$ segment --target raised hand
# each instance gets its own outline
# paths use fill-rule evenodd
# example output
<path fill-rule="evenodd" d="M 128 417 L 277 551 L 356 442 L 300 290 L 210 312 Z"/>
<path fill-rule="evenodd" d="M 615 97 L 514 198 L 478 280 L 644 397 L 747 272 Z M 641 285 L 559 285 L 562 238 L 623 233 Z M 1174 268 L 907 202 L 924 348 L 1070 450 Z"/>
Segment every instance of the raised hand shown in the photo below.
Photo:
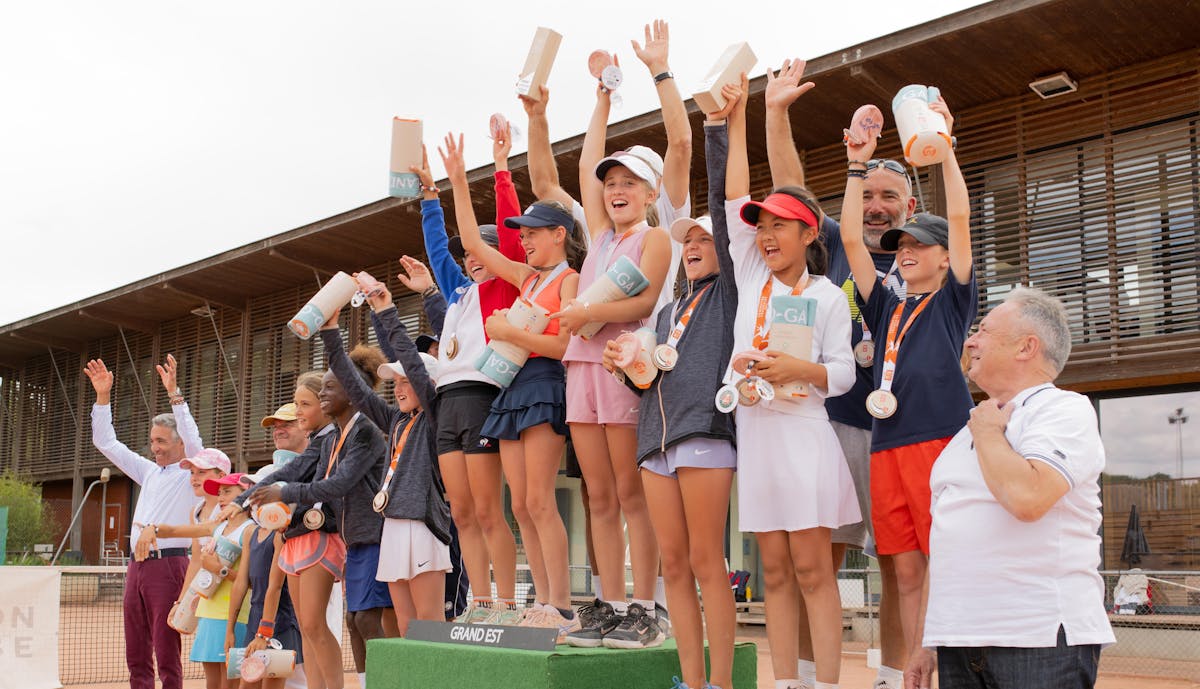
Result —
<path fill-rule="evenodd" d="M 114 375 L 107 368 L 101 359 L 89 360 L 83 370 L 84 374 L 89 378 L 96 393 L 96 404 L 105 405 L 109 403 L 111 391 L 114 381 Z"/>
<path fill-rule="evenodd" d="M 954 118 L 944 98 L 939 94 L 937 101 L 929 104 L 929 108 L 933 111 L 939 114 L 945 119 L 947 126 L 947 134 L 952 134 L 953 130 Z"/>
<path fill-rule="evenodd" d="M 802 82 L 806 62 L 797 58 L 790 60 L 785 60 L 778 74 L 774 74 L 771 69 L 767 70 L 767 86 L 765 92 L 765 102 L 768 109 L 781 109 L 785 110 L 803 94 L 815 87 L 813 81 Z"/>
<path fill-rule="evenodd" d="M 465 162 L 463 156 L 463 136 L 460 132 L 456 143 L 453 134 L 447 134 L 444 139 L 445 151 L 439 146 L 438 150 L 449 178 L 454 182 L 466 182 L 466 175 Z"/>
<path fill-rule="evenodd" d="M 159 375 L 163 385 L 169 395 L 173 395 L 178 386 L 177 383 L 177 361 L 172 354 L 168 354 L 165 365 L 156 365 L 156 370 Z"/>
<path fill-rule="evenodd" d="M 720 110 L 716 112 L 706 114 L 706 119 L 713 121 L 720 121 L 728 118 L 735 108 L 739 106 L 741 100 L 744 98 L 745 92 L 740 85 L 727 84 L 722 86 L 721 92 L 726 102 L 724 107 Z"/>
<path fill-rule="evenodd" d="M 414 292 L 421 293 L 433 286 L 434 280 L 427 266 L 417 259 L 405 255 L 400 258 L 401 266 L 404 272 L 398 274 L 397 277 L 403 285 Z"/>
<path fill-rule="evenodd" d="M 549 89 L 543 85 L 539 85 L 540 100 L 535 100 L 523 95 L 518 96 L 528 117 L 532 118 L 536 116 L 545 116 L 549 98 Z"/>
<path fill-rule="evenodd" d="M 423 192 L 424 197 L 428 199 L 436 199 L 438 194 L 434 191 L 427 191 L 434 188 L 434 179 L 431 172 L 426 147 L 422 143 L 422 164 L 420 168 L 413 166 L 409 166 L 409 171 L 418 175 L 419 179 L 424 191 Z"/>
<path fill-rule="evenodd" d="M 635 54 L 647 67 L 652 76 L 668 70 L 669 36 L 669 30 L 667 22 L 663 20 L 654 20 L 653 25 L 647 24 L 644 28 L 644 46 L 639 44 L 635 39 L 630 41 Z"/>
<path fill-rule="evenodd" d="M 858 162 L 865 163 L 870 160 L 873 156 L 877 146 L 877 137 L 873 136 L 867 136 L 865 141 L 859 142 L 856 137 L 850 136 L 845 136 L 844 140 L 847 150 L 847 160 L 851 162 Z"/>
<path fill-rule="evenodd" d="M 497 169 L 507 169 L 507 161 L 511 153 L 512 145 L 512 141 L 511 124 L 506 122 L 503 134 L 498 138 L 494 138 L 492 146 L 493 155 L 493 159 Z"/>
<path fill-rule="evenodd" d="M 325 322 L 320 328 L 320 330 L 338 330 L 339 326 L 339 318 L 341 310 L 340 308 L 334 312 L 330 319 Z"/>

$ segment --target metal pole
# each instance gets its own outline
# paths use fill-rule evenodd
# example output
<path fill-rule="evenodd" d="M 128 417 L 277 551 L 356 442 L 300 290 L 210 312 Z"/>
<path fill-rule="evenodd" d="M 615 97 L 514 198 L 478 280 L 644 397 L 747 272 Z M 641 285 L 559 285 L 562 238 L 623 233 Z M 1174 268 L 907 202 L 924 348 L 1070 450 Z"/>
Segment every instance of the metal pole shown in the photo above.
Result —
<path fill-rule="evenodd" d="M 1187 422 L 1188 416 L 1183 413 L 1183 408 L 1177 408 L 1173 414 L 1168 416 L 1168 423 L 1176 427 L 1177 433 L 1177 478 L 1183 478 L 1184 474 L 1182 444 L 1182 432 L 1183 424 Z"/>
<path fill-rule="evenodd" d="M 107 525 L 106 502 L 107 486 L 107 482 L 102 484 L 102 497 L 101 502 L 99 538 L 100 548 L 98 552 L 98 559 L 97 564 L 104 565 L 103 561 L 105 549 L 105 536 Z"/>
<path fill-rule="evenodd" d="M 51 561 L 51 567 L 55 564 L 74 528 L 76 522 L 86 504 L 87 498 L 94 487 L 99 484 L 106 484 L 110 477 L 110 469 L 106 467 L 102 470 L 100 478 L 90 484 L 86 490 L 62 540 Z"/>

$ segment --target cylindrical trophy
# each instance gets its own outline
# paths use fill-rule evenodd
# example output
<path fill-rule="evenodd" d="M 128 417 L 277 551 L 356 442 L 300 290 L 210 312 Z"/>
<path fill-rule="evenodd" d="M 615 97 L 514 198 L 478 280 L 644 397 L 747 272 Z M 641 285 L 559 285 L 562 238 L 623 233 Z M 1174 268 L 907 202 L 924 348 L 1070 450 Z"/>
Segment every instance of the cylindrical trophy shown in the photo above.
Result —
<path fill-rule="evenodd" d="M 811 361 L 812 353 L 813 324 L 816 316 L 817 304 L 816 300 L 808 297 L 791 295 L 773 296 L 771 301 L 773 313 L 771 328 L 769 334 L 769 348 L 805 361 Z M 776 399 L 800 399 L 808 396 L 808 385 L 799 381 L 773 385 Z"/>
<path fill-rule="evenodd" d="M 300 454 L 296 452 L 284 449 L 276 449 L 272 455 L 272 465 L 281 466 L 289 462 Z"/>
<path fill-rule="evenodd" d="M 242 552 L 242 547 L 240 543 L 223 535 L 213 537 L 211 543 L 213 548 L 213 552 L 218 558 L 224 567 L 231 568 L 236 563 Z"/>
<path fill-rule="evenodd" d="M 190 589 L 194 591 L 201 597 L 206 599 L 212 597 L 224 579 L 229 570 L 223 568 L 220 573 L 214 573 L 206 569 L 199 569 L 194 576 L 190 585 Z"/>
<path fill-rule="evenodd" d="M 649 285 L 649 281 L 632 260 L 625 256 L 620 256 L 609 269 L 580 294 L 575 298 L 578 303 L 607 303 L 635 296 L 645 289 Z M 606 324 L 601 322 L 589 322 L 580 328 L 577 334 L 585 340 L 595 335 Z"/>
<path fill-rule="evenodd" d="M 502 387 L 508 387 L 528 359 L 529 351 L 511 343 L 493 339 L 476 361 L 475 368 L 493 380 Z M 527 332 L 541 334 L 549 323 L 549 311 L 540 305 L 519 297 L 507 311 L 506 319 L 511 324 Z"/>
<path fill-rule="evenodd" d="M 241 678 L 248 682 L 256 682 L 265 678 L 286 678 L 293 674 L 295 667 L 295 651 L 289 649 L 272 648 L 264 650 L 257 651 L 245 657 L 241 665 Z"/>
<path fill-rule="evenodd" d="M 226 658 L 227 671 L 226 676 L 229 679 L 239 679 L 241 676 L 241 669 L 245 656 L 246 648 L 229 648 Z"/>
<path fill-rule="evenodd" d="M 655 332 L 652 328 L 643 327 L 634 332 L 622 333 L 615 341 L 621 349 L 620 355 L 615 359 L 615 364 L 622 369 L 634 385 L 640 389 L 646 389 L 650 387 L 659 370 L 653 363 L 652 354 L 657 344 L 657 337 Z"/>
<path fill-rule="evenodd" d="M 346 273 L 339 271 L 328 281 L 290 321 L 287 326 L 300 338 L 308 339 L 340 309 L 350 302 L 358 288 L 358 284 Z"/>
<path fill-rule="evenodd" d="M 952 143 L 944 117 L 929 108 L 929 104 L 937 101 L 940 92 L 936 87 L 913 84 L 904 87 L 897 93 L 892 102 L 893 112 L 899 137 L 903 147 L 905 159 L 913 166 L 920 167 L 942 162 L 951 149 Z"/>
<path fill-rule="evenodd" d="M 262 527 L 270 531 L 279 531 L 287 528 L 291 521 L 296 505 L 280 502 L 273 502 L 260 505 L 253 516 L 256 522 Z"/>
<path fill-rule="evenodd" d="M 190 586 L 184 593 L 176 607 L 174 613 L 168 622 L 170 627 L 182 634 L 190 634 L 195 632 L 198 625 L 198 619 L 196 612 L 201 596 Z"/>
<path fill-rule="evenodd" d="M 421 183 L 418 175 L 411 172 L 409 167 L 422 167 L 422 150 L 423 128 L 421 120 L 393 117 L 390 164 L 389 195 L 396 198 L 410 199 L 419 197 Z"/>

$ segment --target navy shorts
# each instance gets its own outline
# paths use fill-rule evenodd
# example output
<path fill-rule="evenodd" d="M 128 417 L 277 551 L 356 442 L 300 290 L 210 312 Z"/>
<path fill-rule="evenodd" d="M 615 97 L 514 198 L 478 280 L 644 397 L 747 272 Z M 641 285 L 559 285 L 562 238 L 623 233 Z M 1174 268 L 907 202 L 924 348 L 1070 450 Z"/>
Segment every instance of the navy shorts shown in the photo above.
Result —
<path fill-rule="evenodd" d="M 347 547 L 346 561 L 344 574 L 346 607 L 348 612 L 354 612 L 376 608 L 393 608 L 387 583 L 376 581 L 380 548 L 379 544 L 364 544 Z"/>

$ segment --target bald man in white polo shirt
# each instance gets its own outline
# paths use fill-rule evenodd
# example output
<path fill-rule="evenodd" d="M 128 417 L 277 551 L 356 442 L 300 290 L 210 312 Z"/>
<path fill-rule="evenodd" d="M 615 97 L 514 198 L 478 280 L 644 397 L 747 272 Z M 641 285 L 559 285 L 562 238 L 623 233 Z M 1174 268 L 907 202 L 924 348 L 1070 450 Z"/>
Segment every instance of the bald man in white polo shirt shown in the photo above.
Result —
<path fill-rule="evenodd" d="M 1101 518 L 1098 480 L 1106 462 L 1095 412 L 1088 398 L 1053 385 L 1070 352 L 1070 330 L 1062 303 L 1037 290 L 1018 288 L 984 318 L 977 332 L 965 342 L 970 358 L 969 376 L 988 396 L 938 458 L 931 474 L 932 523 L 922 646 L 914 651 L 905 675 L 905 686 L 915 689 L 930 687 L 935 655 L 941 689 L 972 687 L 1002 689 L 1060 689 L 1094 687 L 1101 646 L 1115 642 L 1104 606 L 1104 583 L 1099 575 Z"/>

